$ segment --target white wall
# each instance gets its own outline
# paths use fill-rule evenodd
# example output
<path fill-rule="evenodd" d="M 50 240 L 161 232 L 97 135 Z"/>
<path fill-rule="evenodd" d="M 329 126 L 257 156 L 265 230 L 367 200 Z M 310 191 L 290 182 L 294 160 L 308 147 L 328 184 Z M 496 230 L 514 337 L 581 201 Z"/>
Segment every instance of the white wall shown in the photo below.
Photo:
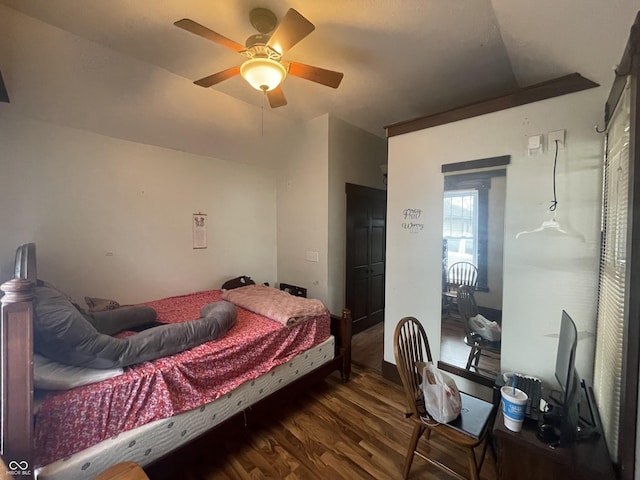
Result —
<path fill-rule="evenodd" d="M 329 196 L 328 200 L 329 216 L 329 276 L 329 302 L 333 312 L 340 313 L 345 306 L 346 236 L 346 203 L 345 184 L 348 183 L 380 189 L 386 189 L 380 169 L 381 164 L 387 163 L 387 141 L 373 135 L 334 117 L 330 117 L 329 126 Z"/>
<path fill-rule="evenodd" d="M 88 132 L 23 117 L 0 110 L 0 206 L 0 281 L 12 277 L 13 252 L 18 244 L 33 241 L 37 244 L 39 277 L 55 284 L 79 300 L 85 295 L 112 298 L 121 302 L 137 302 L 166 296 L 219 287 L 224 280 L 242 274 L 252 275 L 257 281 L 274 281 L 276 277 L 276 240 L 275 175 L 271 170 L 111 138 Z M 192 249 L 192 213 L 208 213 L 208 249 Z"/>
<path fill-rule="evenodd" d="M 327 190 L 328 186 L 328 116 L 324 115 L 307 123 L 306 128 L 288 141 L 287 146 L 288 152 L 281 158 L 277 183 L 277 197 L 278 281 L 308 288 L 308 296 L 319 299 L 326 303 L 328 298 L 327 244 L 328 230 Z M 318 262 L 307 261 L 306 252 L 317 252 Z"/>
<path fill-rule="evenodd" d="M 307 287 L 309 296 L 321 299 L 333 313 L 340 314 L 344 306 L 344 292 L 346 221 L 345 182 L 384 189 L 379 165 L 386 162 L 386 141 L 336 118 L 324 115 L 306 123 L 303 131 L 289 137 L 287 144 L 288 153 L 282 157 L 278 177 L 278 281 Z M 318 252 L 318 263 L 306 260 L 306 252 Z"/>
<path fill-rule="evenodd" d="M 505 218 L 502 371 L 521 371 L 539 376 L 554 386 L 553 372 L 561 312 L 564 308 L 574 317 L 580 333 L 577 366 L 582 377 L 590 379 L 592 375 L 597 289 L 601 172 L 603 138 L 592 128 L 602 117 L 601 94 L 594 89 L 390 138 L 389 149 L 387 276 L 386 304 L 388 321 L 385 326 L 385 361 L 394 363 L 392 343 L 393 331 L 398 320 L 407 315 L 416 316 L 425 324 L 435 360 L 440 356 L 440 270 L 443 178 L 440 169 L 441 164 L 511 154 L 511 163 L 507 168 L 507 188 Z M 552 198 L 552 152 L 531 158 L 525 154 L 527 136 L 566 129 L 566 147 L 558 157 L 557 189 L 558 199 L 557 219 L 563 227 L 578 236 L 562 236 L 547 232 L 515 239 L 516 233 L 537 227 L 547 216 L 546 212 Z M 424 211 L 419 221 L 425 225 L 419 234 L 402 228 L 402 211 L 408 207 Z M 463 390 L 473 391 L 475 387 L 460 379 Z"/>

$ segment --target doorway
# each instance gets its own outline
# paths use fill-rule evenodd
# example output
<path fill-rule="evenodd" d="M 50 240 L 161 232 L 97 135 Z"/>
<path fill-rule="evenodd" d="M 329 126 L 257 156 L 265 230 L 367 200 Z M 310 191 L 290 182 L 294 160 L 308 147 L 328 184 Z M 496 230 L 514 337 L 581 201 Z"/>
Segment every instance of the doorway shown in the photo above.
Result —
<path fill-rule="evenodd" d="M 384 305 L 386 238 L 386 191 L 352 184 L 346 184 L 346 271 L 345 304 L 351 311 L 353 322 L 353 335 L 373 326 L 384 321 Z"/>

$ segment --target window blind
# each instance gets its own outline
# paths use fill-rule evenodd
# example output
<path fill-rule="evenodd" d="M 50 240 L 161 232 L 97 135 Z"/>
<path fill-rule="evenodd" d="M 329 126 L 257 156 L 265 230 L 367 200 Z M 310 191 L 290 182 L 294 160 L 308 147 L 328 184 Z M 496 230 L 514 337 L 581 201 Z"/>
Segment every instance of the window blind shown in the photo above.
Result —
<path fill-rule="evenodd" d="M 625 302 L 627 287 L 627 250 L 629 207 L 629 148 L 630 106 L 629 89 L 627 84 L 610 121 L 606 141 L 603 184 L 602 238 L 600 260 L 600 272 L 594 372 L 594 391 L 602 422 L 604 435 L 613 461 L 617 460 L 624 346 Z"/>

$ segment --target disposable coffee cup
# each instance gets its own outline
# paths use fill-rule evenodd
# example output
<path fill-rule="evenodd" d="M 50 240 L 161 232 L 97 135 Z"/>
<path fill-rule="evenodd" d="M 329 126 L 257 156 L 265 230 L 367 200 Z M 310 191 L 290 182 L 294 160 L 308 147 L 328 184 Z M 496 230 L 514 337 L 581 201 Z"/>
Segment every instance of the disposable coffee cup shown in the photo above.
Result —
<path fill-rule="evenodd" d="M 525 415 L 528 398 L 526 393 L 518 389 L 511 386 L 503 386 L 501 389 L 503 408 L 504 423 L 505 427 L 512 431 L 517 432 L 521 430 Z"/>

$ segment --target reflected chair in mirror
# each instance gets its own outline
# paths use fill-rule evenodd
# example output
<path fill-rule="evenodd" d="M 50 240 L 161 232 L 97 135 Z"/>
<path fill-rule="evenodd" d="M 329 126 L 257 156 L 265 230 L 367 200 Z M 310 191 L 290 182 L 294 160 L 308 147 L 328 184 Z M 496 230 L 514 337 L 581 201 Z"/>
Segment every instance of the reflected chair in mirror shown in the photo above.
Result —
<path fill-rule="evenodd" d="M 457 305 L 457 295 L 458 289 L 461 285 L 465 285 L 475 290 L 477 287 L 478 269 L 473 263 L 463 261 L 454 263 L 448 269 L 443 295 L 443 311 L 449 316 Z"/>
<path fill-rule="evenodd" d="M 466 478 L 435 458 L 428 457 L 418 449 L 418 443 L 423 434 L 430 444 L 438 440 L 445 440 L 466 450 L 470 478 L 474 480 L 478 480 L 489 442 L 488 431 L 493 422 L 496 409 L 492 404 L 474 398 L 461 392 L 464 413 L 469 400 L 483 404 L 482 414 L 472 408 L 470 414 L 474 422 L 479 422 L 480 428 L 477 437 L 465 432 L 463 427 L 465 423 L 459 418 L 451 423 L 460 421 L 460 425 L 441 424 L 432 419 L 426 409 L 422 388 L 422 375 L 426 362 L 432 361 L 428 339 L 425 330 L 419 321 L 413 317 L 405 317 L 397 324 L 394 335 L 394 351 L 396 364 L 405 393 L 406 407 L 405 417 L 413 423 L 413 430 L 403 469 L 403 478 L 407 479 L 415 454 L 457 478 Z M 477 459 L 476 447 L 480 447 L 480 455 Z M 431 447 L 430 452 L 436 452 L 440 449 Z M 430 435 L 435 432 L 434 438 Z"/>
<path fill-rule="evenodd" d="M 478 373 L 483 373 L 493 375 L 499 374 L 499 366 L 501 350 L 501 340 L 492 341 L 485 338 L 478 333 L 471 324 L 471 319 L 479 314 L 479 312 L 475 298 L 473 288 L 463 285 L 458 288 L 457 295 L 457 304 L 458 310 L 463 320 L 465 335 L 464 342 L 471 348 L 466 365 L 466 370 L 474 369 Z M 485 368 L 480 365 L 481 356 L 487 358 L 491 366 L 497 366 L 497 368 Z"/>

